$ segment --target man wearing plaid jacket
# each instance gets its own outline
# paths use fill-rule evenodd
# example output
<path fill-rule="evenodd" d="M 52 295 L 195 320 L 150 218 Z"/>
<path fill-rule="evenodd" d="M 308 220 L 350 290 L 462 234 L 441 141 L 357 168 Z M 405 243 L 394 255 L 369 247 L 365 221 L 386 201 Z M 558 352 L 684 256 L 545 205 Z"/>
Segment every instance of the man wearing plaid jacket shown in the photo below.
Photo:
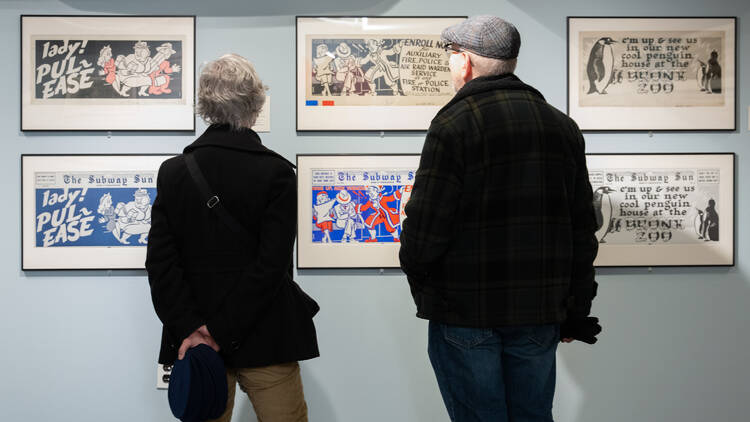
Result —
<path fill-rule="evenodd" d="M 540 93 L 513 75 L 521 39 L 514 25 L 493 16 L 476 16 L 442 31 L 456 95 L 434 118 L 427 134 L 401 234 L 400 266 L 406 272 L 420 318 L 430 319 L 428 351 L 448 413 L 453 421 L 551 421 L 555 379 L 555 354 L 559 341 L 581 340 L 592 344 L 601 328 L 597 319 L 589 316 L 592 299 L 596 296 L 593 262 L 597 252 L 596 225 L 582 135 L 571 119 L 548 104 Z"/>

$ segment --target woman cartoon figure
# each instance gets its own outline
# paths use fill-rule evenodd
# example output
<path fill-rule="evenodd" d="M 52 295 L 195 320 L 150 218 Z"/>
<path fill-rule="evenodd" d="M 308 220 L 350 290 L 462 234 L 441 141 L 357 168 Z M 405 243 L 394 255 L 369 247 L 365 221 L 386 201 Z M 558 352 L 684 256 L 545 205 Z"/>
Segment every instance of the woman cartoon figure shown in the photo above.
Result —
<path fill-rule="evenodd" d="M 112 56 L 112 52 L 111 47 L 108 45 L 103 47 L 100 51 L 99 57 L 96 64 L 102 68 L 99 72 L 100 75 L 105 76 L 106 83 L 111 85 L 114 81 L 116 76 L 116 70 L 115 61 Z"/>
<path fill-rule="evenodd" d="M 102 224 L 105 224 L 106 232 L 111 232 L 115 229 L 116 221 L 115 209 L 113 206 L 112 198 L 110 193 L 106 193 L 101 197 L 99 201 L 99 205 L 97 211 L 101 216 L 98 221 Z"/>
<path fill-rule="evenodd" d="M 314 69 L 313 71 L 316 78 L 323 86 L 322 96 L 331 96 L 330 86 L 333 81 L 334 73 L 331 65 L 334 59 L 334 55 L 329 52 L 327 44 L 319 44 L 316 48 L 316 58 L 313 60 L 314 64 Z"/>
<path fill-rule="evenodd" d="M 327 193 L 324 191 L 317 194 L 316 199 L 316 205 L 313 206 L 313 220 L 316 226 L 322 231 L 323 235 L 321 242 L 324 243 L 332 243 L 330 233 L 333 229 L 333 222 L 332 209 L 335 203 L 335 199 L 330 199 Z"/>

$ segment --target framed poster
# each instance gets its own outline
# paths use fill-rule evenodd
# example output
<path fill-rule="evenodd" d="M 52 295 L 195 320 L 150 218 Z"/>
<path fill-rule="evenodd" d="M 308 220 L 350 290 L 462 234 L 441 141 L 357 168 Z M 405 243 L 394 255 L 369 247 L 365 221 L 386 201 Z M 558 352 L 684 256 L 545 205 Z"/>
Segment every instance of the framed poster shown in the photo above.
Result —
<path fill-rule="evenodd" d="M 734 266 L 734 191 L 735 157 L 733 153 L 713 153 L 709 154 L 588 154 L 587 159 L 589 177 L 594 193 L 594 207 L 597 218 L 599 251 L 595 266 Z"/>
<path fill-rule="evenodd" d="M 399 238 L 401 231 L 401 223 L 405 217 L 404 207 L 410 196 L 416 171 L 419 164 L 419 154 L 409 155 L 297 155 L 298 177 L 298 206 L 297 267 L 301 269 L 308 268 L 399 268 Z"/>
<path fill-rule="evenodd" d="M 151 207 L 156 196 L 156 177 L 161 163 L 173 155 L 22 155 L 22 270 L 99 269 L 143 269 L 151 220 Z"/>
<path fill-rule="evenodd" d="M 736 18 L 650 18 L 628 17 L 568 17 L 568 113 L 583 130 L 611 131 L 646 130 L 650 131 L 717 130 L 736 130 Z"/>
<path fill-rule="evenodd" d="M 195 16 L 115 16 L 21 15 L 21 131 L 72 130 L 80 131 L 103 130 L 149 130 L 194 131 L 195 39 Z"/>
<path fill-rule="evenodd" d="M 448 62 L 440 37 L 442 30 L 461 21 L 467 17 L 296 17 L 296 51 L 297 85 L 296 111 L 298 131 L 346 131 L 427 130 L 432 118 L 454 95 Z"/>

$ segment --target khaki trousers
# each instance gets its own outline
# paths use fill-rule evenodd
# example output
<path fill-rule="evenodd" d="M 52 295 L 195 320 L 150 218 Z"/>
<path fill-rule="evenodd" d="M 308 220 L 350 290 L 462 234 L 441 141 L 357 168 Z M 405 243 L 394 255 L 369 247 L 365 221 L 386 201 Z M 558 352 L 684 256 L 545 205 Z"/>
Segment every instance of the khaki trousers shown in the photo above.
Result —
<path fill-rule="evenodd" d="M 235 386 L 238 382 L 241 390 L 247 394 L 254 408 L 258 422 L 307 422 L 307 408 L 304 396 L 298 361 L 284 364 L 255 368 L 227 369 L 228 399 L 226 410 L 222 416 L 211 421 L 216 422 L 227 422 L 231 420 L 234 403 Z"/>

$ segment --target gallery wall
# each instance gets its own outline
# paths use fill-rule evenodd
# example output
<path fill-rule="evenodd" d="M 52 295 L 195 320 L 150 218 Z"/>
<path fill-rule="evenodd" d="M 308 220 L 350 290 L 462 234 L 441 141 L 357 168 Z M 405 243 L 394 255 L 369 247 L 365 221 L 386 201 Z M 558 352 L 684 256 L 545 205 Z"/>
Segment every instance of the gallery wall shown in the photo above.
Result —
<path fill-rule="evenodd" d="M 258 2 L 233 0 L 162 2 L 135 0 L 124 2 L 83 0 L 51 1 L 0 1 L 0 6 L 0 57 L 5 57 L 0 76 L 6 88 L 0 99 L 0 177 L 7 202 L 0 212 L 7 229 L 0 242 L 0 421 L 170 421 L 166 392 L 155 390 L 160 324 L 153 311 L 144 271 L 22 272 L 20 267 L 20 154 L 25 153 L 177 153 L 206 127 L 198 120 L 197 133 L 22 133 L 19 129 L 19 14 L 197 14 L 196 49 L 198 64 L 232 51 L 245 56 L 255 64 L 271 95 L 271 132 L 261 136 L 266 145 L 293 161 L 297 153 L 419 153 L 424 137 L 419 133 L 296 133 L 294 117 L 294 15 L 468 15 L 490 13 L 503 17 L 517 25 L 523 40 L 517 75 L 540 90 L 553 105 L 565 110 L 566 82 L 565 16 L 738 16 L 738 131 L 729 132 L 649 133 L 586 133 L 587 152 L 736 152 L 736 266 L 731 268 L 659 268 L 599 269 L 599 294 L 592 311 L 601 318 L 604 331 L 595 347 L 579 343 L 560 346 L 555 417 L 559 422 L 746 421 L 750 371 L 746 358 L 750 345 L 750 258 L 747 253 L 750 230 L 743 217 L 750 209 L 750 196 L 743 181 L 750 177 L 750 135 L 748 128 L 750 45 L 750 3 L 744 0 L 654 2 L 649 0 L 613 1 L 478 0 L 471 2 L 412 0 L 394 1 L 344 0 Z M 301 364 L 311 421 L 448 421 L 426 354 L 426 322 L 414 318 L 415 311 L 403 273 L 395 270 L 304 270 L 296 273 L 296 280 L 322 305 L 316 321 L 322 357 Z M 235 414 L 254 421 L 247 398 L 238 397 Z"/>

